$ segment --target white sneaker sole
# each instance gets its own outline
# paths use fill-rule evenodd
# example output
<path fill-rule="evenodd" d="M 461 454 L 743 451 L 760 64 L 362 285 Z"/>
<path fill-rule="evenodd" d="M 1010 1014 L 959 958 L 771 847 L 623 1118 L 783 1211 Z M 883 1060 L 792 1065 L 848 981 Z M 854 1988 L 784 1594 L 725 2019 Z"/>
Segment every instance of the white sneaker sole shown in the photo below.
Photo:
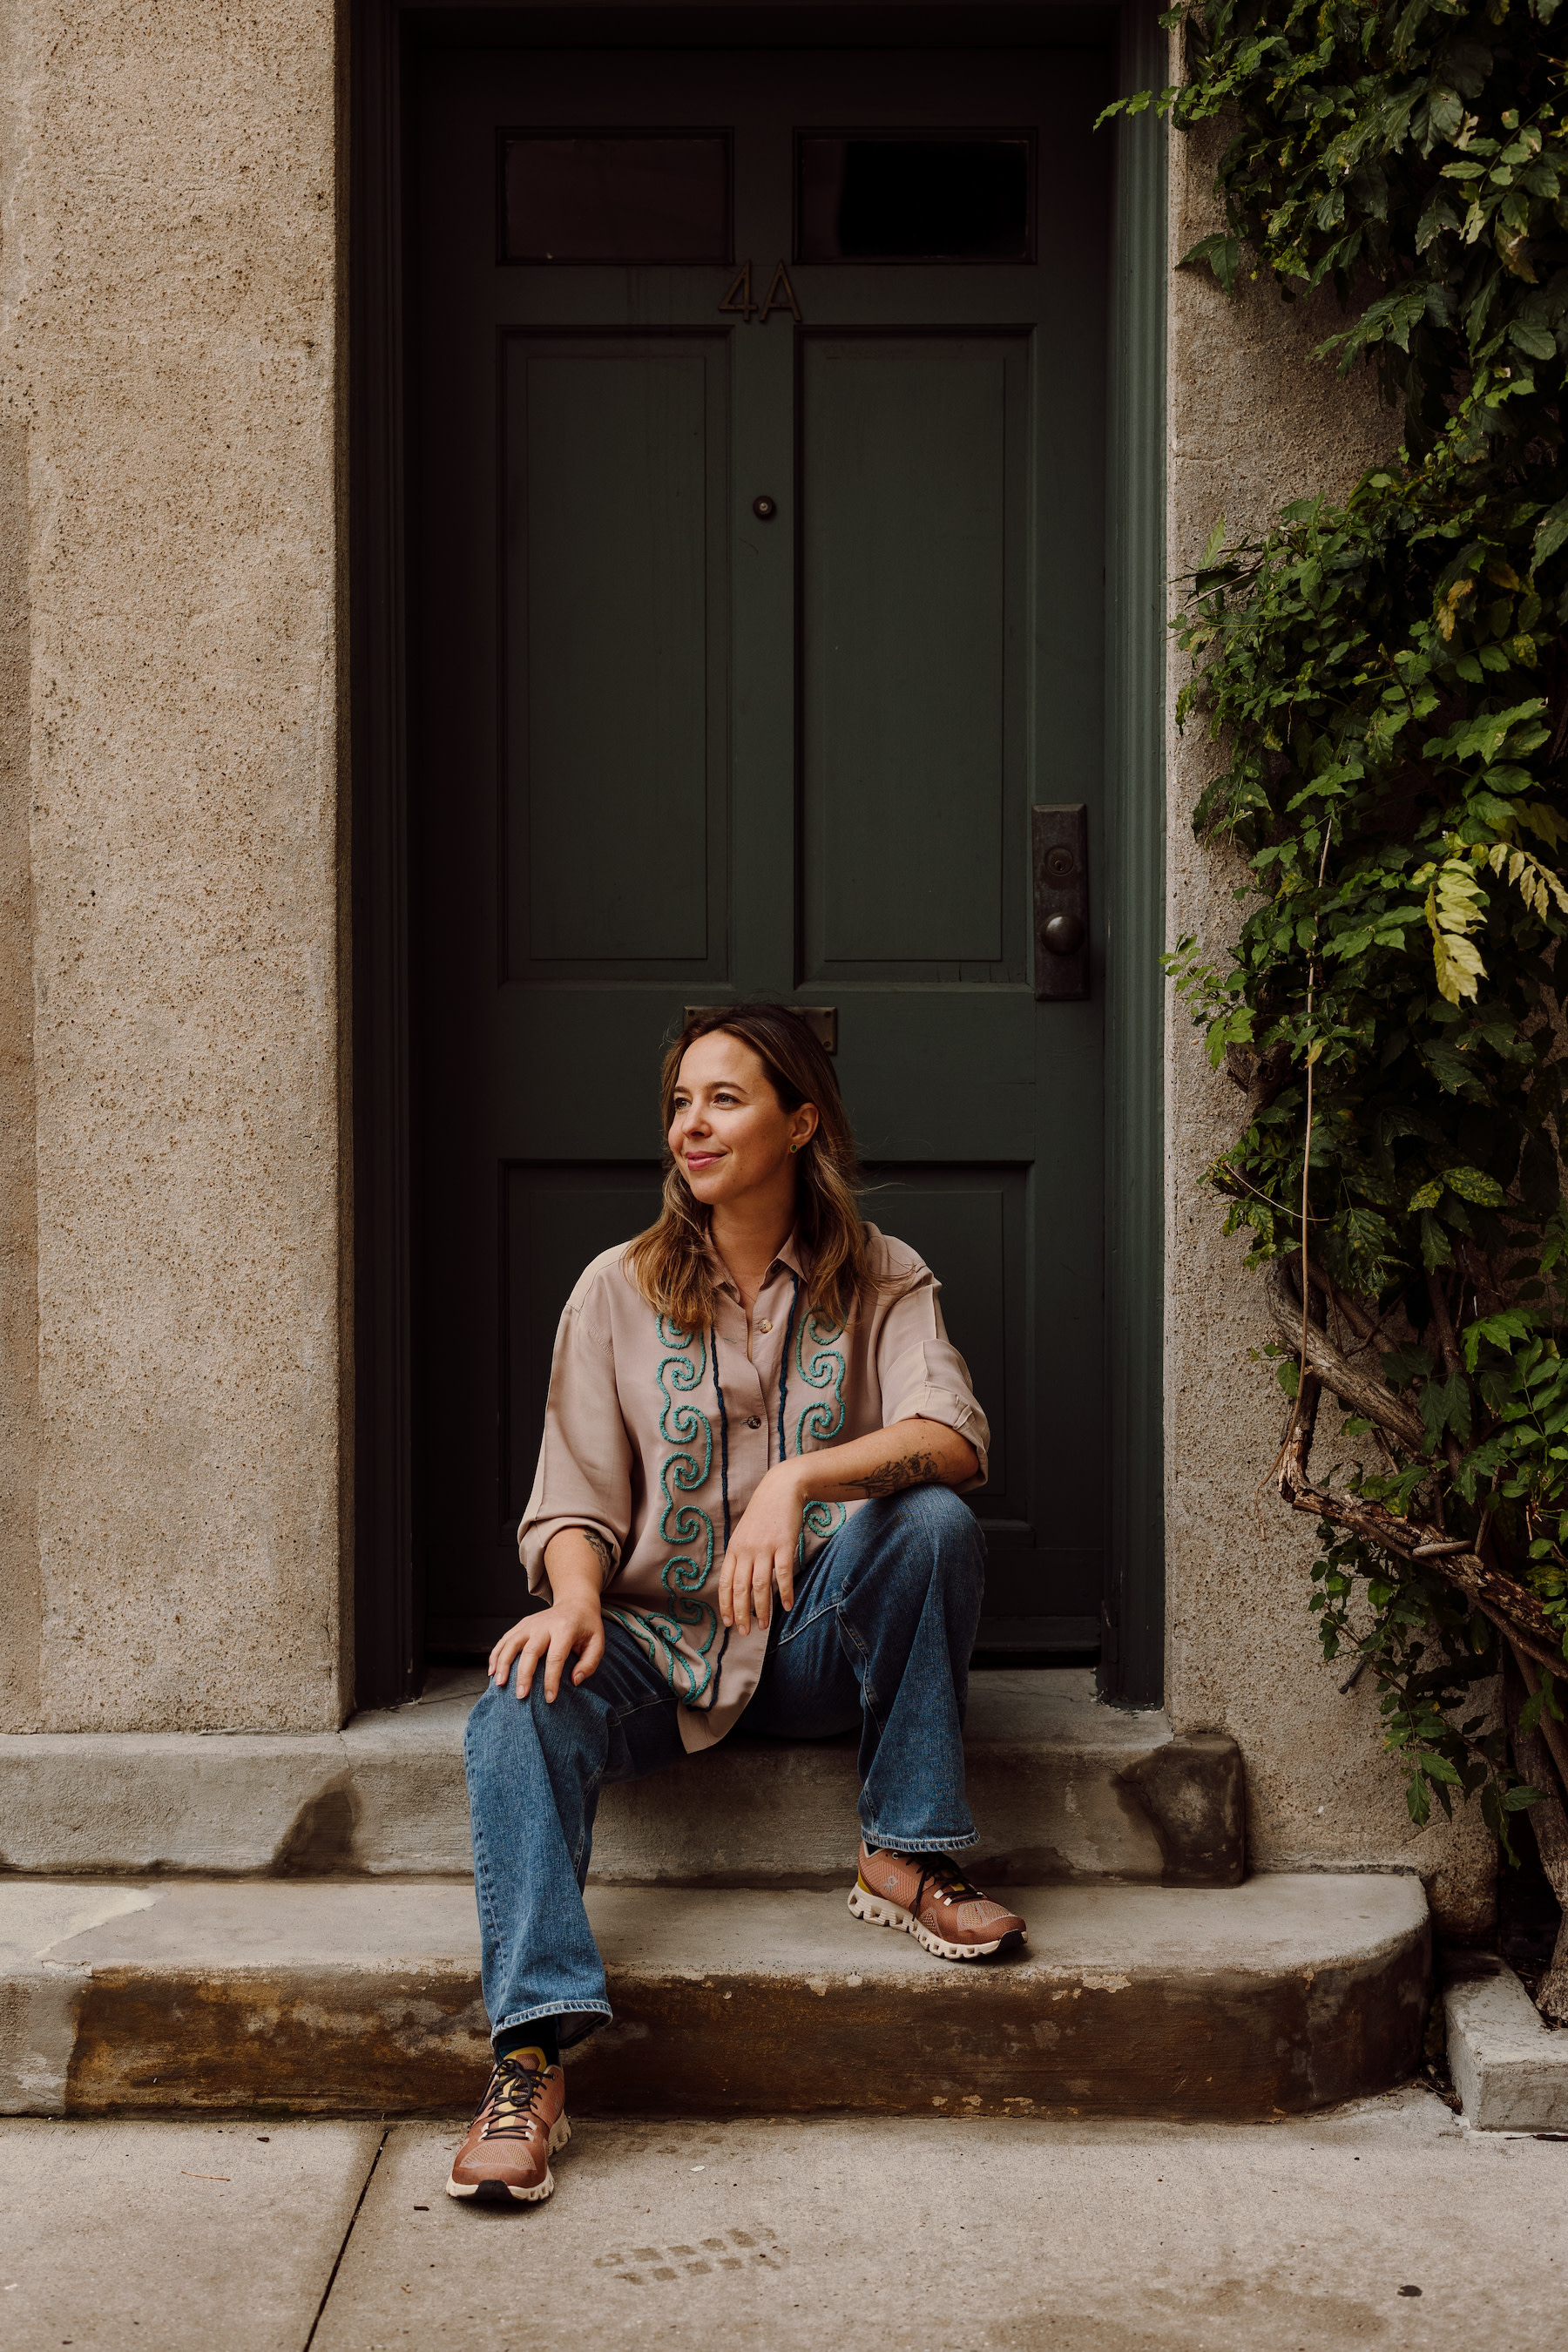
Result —
<path fill-rule="evenodd" d="M 965 1961 L 994 1954 L 1011 1937 L 1001 1937 L 988 1943 L 973 1945 L 952 1943 L 937 1936 L 901 1906 L 865 1891 L 858 1883 L 848 1896 L 848 1906 L 853 1916 L 864 1921 L 910 1933 L 931 1954 L 954 1961 Z M 1026 1931 L 1016 1932 L 1019 1945 L 1026 1945 Z"/>
<path fill-rule="evenodd" d="M 552 2195 L 556 2185 L 552 2172 L 548 2166 L 542 2182 L 531 2188 L 516 2188 L 504 2183 L 475 2182 L 470 2184 L 459 2183 L 451 2176 L 445 2187 L 449 2197 L 460 2200 L 475 2198 L 482 2187 L 503 2186 L 515 2202 L 542 2202 Z M 568 2119 L 563 2113 L 552 2129 L 549 2144 L 549 2153 L 552 2157 L 569 2142 L 572 2135 Z"/>

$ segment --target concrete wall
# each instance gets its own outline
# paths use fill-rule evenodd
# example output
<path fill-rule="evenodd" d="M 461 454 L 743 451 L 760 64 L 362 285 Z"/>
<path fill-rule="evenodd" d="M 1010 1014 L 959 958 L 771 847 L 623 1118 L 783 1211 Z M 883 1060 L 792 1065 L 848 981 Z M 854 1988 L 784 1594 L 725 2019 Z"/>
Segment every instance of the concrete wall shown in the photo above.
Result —
<path fill-rule="evenodd" d="M 1247 1759 L 1251 1857 L 1271 1866 L 1414 1865 L 1426 1878 L 1440 1919 L 1458 1933 L 1481 1929 L 1491 1913 L 1493 1851 L 1475 1809 L 1415 1832 L 1406 1813 L 1402 1776 L 1382 1751 L 1375 1693 L 1369 1677 L 1341 1697 L 1345 1671 L 1323 1664 L 1307 1605 L 1315 1524 L 1289 1515 L 1268 1479 L 1285 1414 L 1271 1367 L 1248 1359 L 1273 1337 L 1258 1276 L 1245 1272 L 1243 1238 L 1222 1238 L 1223 1203 L 1202 1183 L 1205 1170 L 1237 1133 L 1242 1097 L 1226 1075 L 1210 1072 L 1198 1033 L 1173 1002 L 1167 1035 L 1167 1283 L 1168 1703 L 1177 1729 L 1226 1728 Z M 1169 573 L 1191 573 L 1220 514 L 1235 537 L 1263 529 L 1281 503 L 1321 488 L 1336 493 L 1397 443 L 1397 415 L 1381 405 L 1365 374 L 1346 381 L 1309 354 L 1340 318 L 1333 302 L 1289 307 L 1262 280 L 1228 304 L 1206 271 L 1173 269 L 1170 284 Z M 1238 859 L 1194 842 L 1190 812 L 1218 760 L 1201 718 L 1180 738 L 1172 728 L 1168 772 L 1168 938 L 1193 931 L 1211 951 L 1236 932 Z M 1173 261 L 1222 221 L 1211 192 L 1217 136 L 1172 136 L 1171 250 Z M 1332 1410 L 1324 1409 L 1313 1466 L 1334 1460 Z M 1170 702 L 1188 670 L 1173 651 Z"/>
<path fill-rule="evenodd" d="M 340 802 L 340 206 L 336 37 L 331 0 L 10 0 L 0 34 L 0 538 L 12 556 L 0 573 L 0 1334 L 6 1347 L 0 1564 L 6 1578 L 1 1702 L 5 1727 L 330 1727 L 346 1705 L 344 1486 L 343 813 Z"/>

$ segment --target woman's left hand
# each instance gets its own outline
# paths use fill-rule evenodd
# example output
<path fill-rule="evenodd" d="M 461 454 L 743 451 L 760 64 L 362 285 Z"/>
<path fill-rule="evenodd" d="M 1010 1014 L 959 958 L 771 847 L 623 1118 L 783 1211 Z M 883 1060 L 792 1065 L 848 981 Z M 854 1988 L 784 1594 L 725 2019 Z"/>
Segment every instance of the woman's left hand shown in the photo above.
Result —
<path fill-rule="evenodd" d="M 753 1612 L 759 1628 L 765 1629 L 771 1621 L 773 1591 L 776 1583 L 782 1608 L 787 1612 L 794 1600 L 793 1578 L 805 1499 L 795 1462 L 778 1465 L 765 1474 L 732 1535 L 721 1565 L 718 1595 L 720 1613 L 724 1625 L 749 1633 Z"/>

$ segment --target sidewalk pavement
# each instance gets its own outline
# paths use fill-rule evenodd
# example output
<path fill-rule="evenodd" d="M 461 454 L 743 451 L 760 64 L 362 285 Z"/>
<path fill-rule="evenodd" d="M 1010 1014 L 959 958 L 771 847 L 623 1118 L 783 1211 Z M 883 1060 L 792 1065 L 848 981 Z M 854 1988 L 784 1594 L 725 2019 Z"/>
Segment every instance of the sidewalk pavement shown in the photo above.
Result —
<path fill-rule="evenodd" d="M 1234 2126 L 834 2116 L 668 2124 L 585 2120 L 558 2159 L 555 2199 L 530 2209 L 458 2206 L 442 2190 L 463 2122 L 9 2122 L 0 2126 L 0 2343 L 10 2352 L 616 2352 L 625 2346 L 816 2352 L 824 2342 L 874 2342 L 900 2352 L 1321 2352 L 1346 2346 L 1530 2352 L 1561 2338 L 1568 2284 L 1568 2142 L 1469 2132 L 1436 2096 L 1414 2087 L 1314 2117 Z"/>

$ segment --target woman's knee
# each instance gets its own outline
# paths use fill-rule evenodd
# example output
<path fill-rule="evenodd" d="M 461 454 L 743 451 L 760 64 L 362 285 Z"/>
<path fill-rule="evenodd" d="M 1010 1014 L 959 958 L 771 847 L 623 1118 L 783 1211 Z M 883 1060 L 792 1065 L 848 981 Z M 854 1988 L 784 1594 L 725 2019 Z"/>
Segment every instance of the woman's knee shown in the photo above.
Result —
<path fill-rule="evenodd" d="M 897 1509 L 917 1555 L 926 1560 L 931 1572 L 941 1572 L 964 1579 L 984 1573 L 985 1555 L 984 1537 L 971 1509 L 952 1488 L 932 1485 L 911 1489 L 897 1498 Z"/>
<path fill-rule="evenodd" d="M 465 1754 L 470 1771 L 476 1767 L 495 1766 L 522 1745 L 542 1750 L 547 1756 L 580 1743 L 586 1727 L 581 1692 L 565 1680 L 552 1705 L 545 1696 L 543 1674 L 537 1672 L 528 1695 L 520 1699 L 514 1687 L 518 1670 L 514 1665 L 511 1678 L 502 1686 L 491 1681 L 470 1712 L 465 1734 Z"/>
<path fill-rule="evenodd" d="M 469 1711 L 464 1733 L 464 1759 L 470 1772 L 503 1749 L 515 1728 L 509 1709 L 516 1710 L 510 1687 L 500 1688 L 492 1680 Z"/>

